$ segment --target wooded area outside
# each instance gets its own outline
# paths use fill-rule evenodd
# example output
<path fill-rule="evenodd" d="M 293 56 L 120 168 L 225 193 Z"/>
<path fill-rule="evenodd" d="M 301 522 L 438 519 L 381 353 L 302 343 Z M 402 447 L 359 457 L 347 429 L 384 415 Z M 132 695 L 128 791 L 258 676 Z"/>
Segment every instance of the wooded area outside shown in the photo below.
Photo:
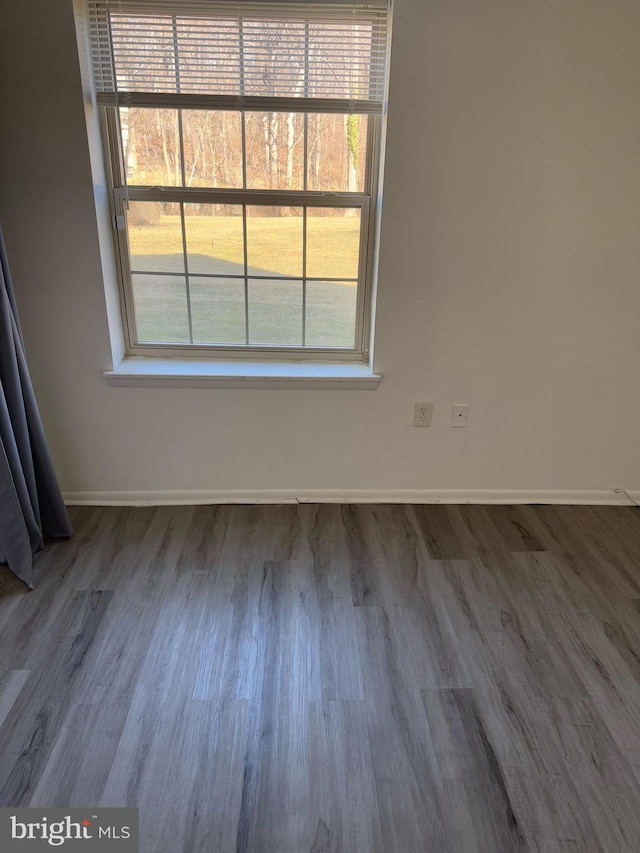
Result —
<path fill-rule="evenodd" d="M 133 108 L 121 108 L 121 122 L 127 181 L 130 185 L 144 185 L 285 190 L 305 190 L 331 192 L 364 192 L 368 116 L 352 114 L 249 112 L 212 110 Z M 243 120 L 246 155 L 246 186 L 243 180 Z"/>

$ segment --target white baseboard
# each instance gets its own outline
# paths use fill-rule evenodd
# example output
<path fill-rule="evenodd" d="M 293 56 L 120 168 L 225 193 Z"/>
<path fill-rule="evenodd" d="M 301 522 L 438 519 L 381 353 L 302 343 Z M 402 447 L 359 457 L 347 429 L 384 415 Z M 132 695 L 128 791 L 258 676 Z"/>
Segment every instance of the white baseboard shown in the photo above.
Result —
<path fill-rule="evenodd" d="M 63 494 L 66 505 L 120 505 L 143 506 L 168 505 L 316 503 L 410 503 L 433 504 L 546 504 L 585 505 L 616 505 L 631 506 L 640 503 L 640 491 L 608 490 L 386 490 L 366 489 L 344 490 L 277 490 L 227 490 L 142 491 L 67 492 Z"/>

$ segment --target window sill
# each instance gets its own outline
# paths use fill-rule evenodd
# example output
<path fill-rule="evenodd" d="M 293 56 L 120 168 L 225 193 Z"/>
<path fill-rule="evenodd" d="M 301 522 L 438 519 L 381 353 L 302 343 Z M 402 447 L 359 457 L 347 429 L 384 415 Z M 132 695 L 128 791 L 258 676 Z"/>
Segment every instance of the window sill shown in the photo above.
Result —
<path fill-rule="evenodd" d="M 130 357 L 123 359 L 114 369 L 105 371 L 103 375 L 110 385 L 120 387 L 157 387 L 172 388 L 179 387 L 202 388 L 208 387 L 270 389 L 315 389 L 376 390 L 382 377 L 373 372 L 368 364 L 356 363 L 343 363 L 293 362 L 207 361 L 191 359 L 163 359 Z"/>

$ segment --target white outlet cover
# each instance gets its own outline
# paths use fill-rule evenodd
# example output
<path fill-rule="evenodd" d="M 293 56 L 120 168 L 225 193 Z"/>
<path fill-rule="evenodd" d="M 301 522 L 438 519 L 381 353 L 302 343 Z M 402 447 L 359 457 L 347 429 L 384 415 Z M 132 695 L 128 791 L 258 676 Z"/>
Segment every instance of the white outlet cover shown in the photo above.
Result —
<path fill-rule="evenodd" d="M 454 403 L 452 406 L 451 421 L 451 426 L 457 428 L 462 428 L 467 427 L 469 415 L 469 404 L 458 404 Z"/>

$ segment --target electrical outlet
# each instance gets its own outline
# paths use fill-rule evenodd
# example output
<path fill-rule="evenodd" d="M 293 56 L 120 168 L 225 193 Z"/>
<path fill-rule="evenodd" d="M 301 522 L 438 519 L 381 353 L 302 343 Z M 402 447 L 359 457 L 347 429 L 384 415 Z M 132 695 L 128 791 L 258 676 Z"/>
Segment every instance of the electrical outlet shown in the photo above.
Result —
<path fill-rule="evenodd" d="M 462 428 L 467 427 L 469 415 L 469 404 L 456 404 L 454 403 L 452 407 L 451 420 L 451 426 L 454 427 Z"/>
<path fill-rule="evenodd" d="M 431 420 L 432 416 L 433 404 L 431 403 L 416 402 L 415 405 L 413 427 L 427 427 L 431 426 Z"/>

